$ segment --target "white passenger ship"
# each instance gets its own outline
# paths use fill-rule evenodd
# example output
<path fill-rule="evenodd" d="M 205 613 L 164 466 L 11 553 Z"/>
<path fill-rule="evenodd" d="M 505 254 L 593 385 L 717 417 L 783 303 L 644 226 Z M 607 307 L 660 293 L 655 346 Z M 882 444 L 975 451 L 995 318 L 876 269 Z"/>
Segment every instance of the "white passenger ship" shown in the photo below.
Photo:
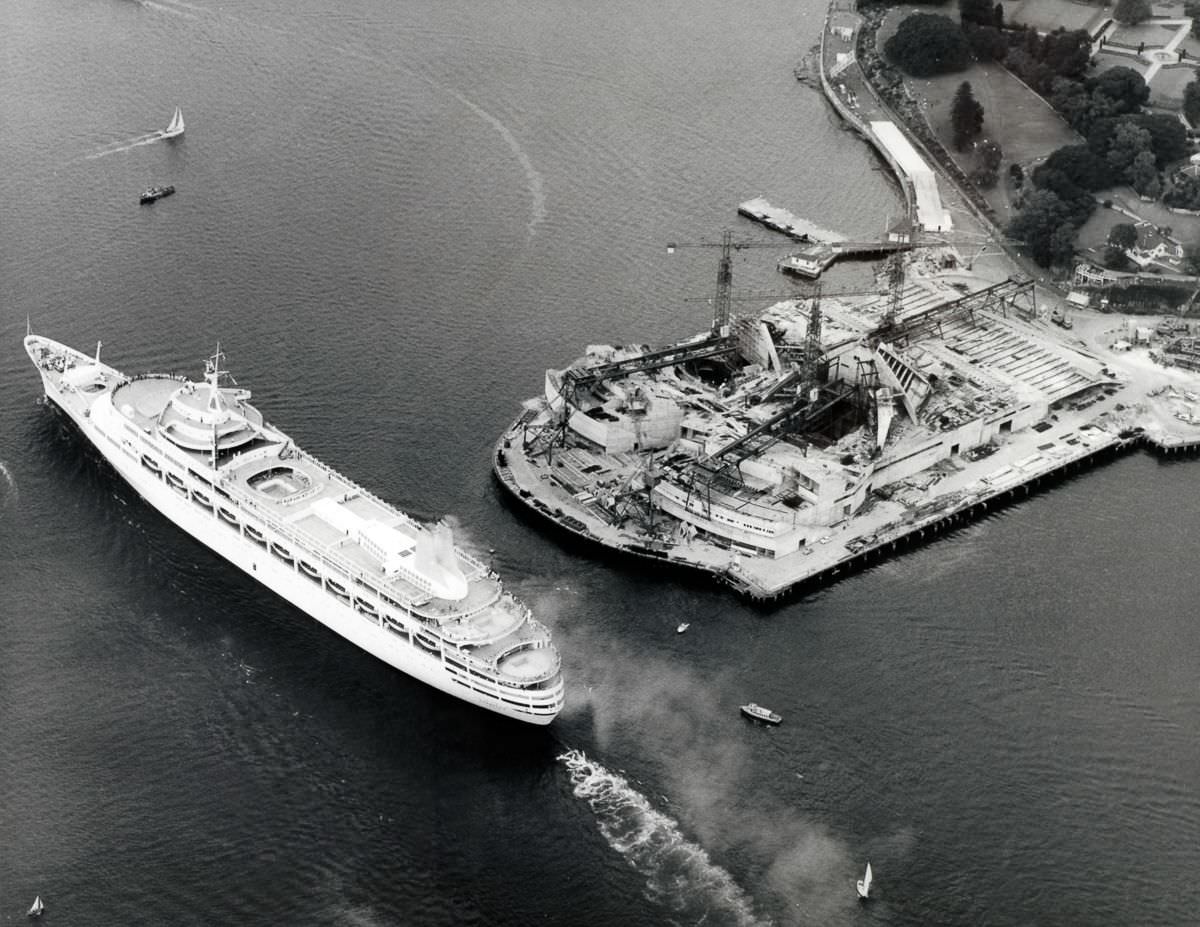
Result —
<path fill-rule="evenodd" d="M 222 385 L 221 352 L 209 360 L 203 383 L 168 375 L 126 376 L 94 357 L 30 333 L 24 346 L 41 375 L 46 393 L 146 501 L 198 540 L 343 637 L 401 671 L 454 696 L 512 718 L 543 725 L 551 722 L 562 708 L 564 692 L 559 656 L 546 629 L 503 586 L 489 567 L 454 546 L 447 526 L 423 526 L 301 450 L 249 403 L 249 391 Z"/>

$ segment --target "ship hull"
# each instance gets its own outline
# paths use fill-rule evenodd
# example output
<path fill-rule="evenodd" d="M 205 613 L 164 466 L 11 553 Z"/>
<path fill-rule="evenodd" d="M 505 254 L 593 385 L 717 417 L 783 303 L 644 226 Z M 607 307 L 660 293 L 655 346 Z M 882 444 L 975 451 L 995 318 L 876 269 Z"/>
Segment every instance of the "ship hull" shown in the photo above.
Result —
<path fill-rule="evenodd" d="M 121 477 L 154 509 L 201 543 L 306 614 L 356 646 L 403 673 L 452 696 L 507 717 L 538 725 L 550 724 L 561 708 L 561 697 L 555 705 L 533 696 L 517 706 L 494 693 L 480 690 L 489 686 L 465 672 L 450 671 L 439 656 L 425 652 L 382 625 L 326 593 L 322 587 L 270 554 L 266 546 L 258 544 L 217 515 L 218 506 L 207 512 L 142 466 L 140 450 L 129 437 L 113 438 L 122 431 L 108 426 L 117 414 L 105 397 L 89 405 L 74 395 L 66 395 L 43 369 L 39 369 L 46 398 L 64 413 Z"/>

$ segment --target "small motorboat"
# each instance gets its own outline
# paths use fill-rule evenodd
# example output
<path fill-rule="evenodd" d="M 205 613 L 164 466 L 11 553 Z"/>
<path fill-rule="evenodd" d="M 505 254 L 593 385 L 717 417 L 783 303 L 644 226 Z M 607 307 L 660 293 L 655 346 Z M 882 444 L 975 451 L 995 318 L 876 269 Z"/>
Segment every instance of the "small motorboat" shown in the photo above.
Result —
<path fill-rule="evenodd" d="M 860 900 L 868 900 L 872 879 L 872 869 L 868 860 L 863 878 L 857 881 L 856 886 L 858 896 Z"/>
<path fill-rule="evenodd" d="M 752 719 L 775 725 L 779 724 L 782 720 L 781 716 L 769 709 L 752 702 L 741 706 L 741 712 Z"/>
<path fill-rule="evenodd" d="M 27 913 L 29 917 L 34 918 L 40 917 L 44 910 L 44 905 L 39 895 L 37 895 Z"/>
<path fill-rule="evenodd" d="M 145 204 L 152 203 L 162 198 L 173 194 L 175 191 L 174 185 L 167 185 L 163 186 L 156 186 L 150 187 L 143 191 L 140 196 L 140 203 Z"/>
<path fill-rule="evenodd" d="M 686 622 L 682 622 L 677 626 L 676 631 L 679 634 L 681 634 L 688 630 L 690 623 Z"/>

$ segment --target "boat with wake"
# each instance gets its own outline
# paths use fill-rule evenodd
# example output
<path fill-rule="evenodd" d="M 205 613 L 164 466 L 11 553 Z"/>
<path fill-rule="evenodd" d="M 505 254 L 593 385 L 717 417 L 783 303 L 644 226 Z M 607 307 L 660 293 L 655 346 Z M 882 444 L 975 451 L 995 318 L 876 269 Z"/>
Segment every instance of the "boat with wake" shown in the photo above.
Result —
<path fill-rule="evenodd" d="M 172 185 L 166 185 L 164 186 L 153 186 L 146 189 L 140 194 L 140 203 L 144 205 L 155 202 L 159 199 L 174 194 L 176 188 Z"/>
<path fill-rule="evenodd" d="M 164 139 L 171 139 L 183 135 L 185 130 L 185 125 L 180 106 L 176 106 L 173 116 L 165 130 L 162 130 L 160 137 Z"/>
<path fill-rule="evenodd" d="M 350 642 L 401 671 L 444 692 L 507 717 L 539 725 L 549 724 L 563 707 L 564 689 L 560 658 L 547 629 L 502 584 L 492 569 L 454 544 L 448 526 L 419 523 L 305 452 L 250 404 L 250 391 L 223 384 L 220 350 L 209 360 L 201 383 L 168 374 L 127 376 L 95 357 L 30 332 L 23 343 L 41 378 L 46 396 L 68 416 L 111 465 L 151 506 L 240 569 Z"/>

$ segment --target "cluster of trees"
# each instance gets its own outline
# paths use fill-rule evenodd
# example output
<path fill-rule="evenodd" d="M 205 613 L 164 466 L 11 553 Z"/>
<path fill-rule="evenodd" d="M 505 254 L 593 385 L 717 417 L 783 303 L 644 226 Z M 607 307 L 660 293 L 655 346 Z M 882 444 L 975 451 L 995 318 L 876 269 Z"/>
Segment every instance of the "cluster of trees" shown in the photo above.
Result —
<path fill-rule="evenodd" d="M 1008 235 L 1025 242 L 1033 258 L 1043 266 L 1071 262 L 1077 230 L 1096 207 L 1096 192 L 1127 183 L 1144 196 L 1157 197 L 1162 194 L 1161 170 L 1166 163 L 1188 156 L 1189 148 L 1185 129 L 1174 117 L 1141 113 L 1150 91 L 1140 73 L 1128 67 L 1114 67 L 1090 77 L 1092 41 L 1086 30 L 1059 29 L 1043 34 L 1032 28 L 1005 24 L 1003 6 L 995 0 L 957 0 L 959 22 L 934 13 L 914 13 L 905 18 L 883 48 L 888 57 L 910 75 L 922 77 L 964 69 L 972 58 L 999 61 L 1044 97 L 1087 142 L 1058 149 L 1028 177 L 1013 174 L 1014 185 L 1022 191 L 1022 208 L 1009 227 Z M 953 146 L 961 152 L 976 143 L 978 165 L 971 178 L 982 187 L 996 183 L 1002 157 L 998 144 L 980 141 L 984 112 L 965 81 L 954 98 L 951 113 Z M 1117 0 L 1113 17 L 1123 23 L 1139 23 L 1151 14 L 1148 0 Z M 1184 113 L 1193 124 L 1200 123 L 1200 73 L 1185 90 Z M 1200 178 L 1177 184 L 1171 195 L 1191 208 L 1200 208 Z M 1200 0 L 1185 0 L 1185 10 L 1200 24 Z M 873 0 L 876 6 L 894 6 L 899 0 Z"/>
<path fill-rule="evenodd" d="M 971 61 L 971 49 L 963 32 L 957 23 L 943 15 L 927 13 L 913 13 L 900 22 L 896 32 L 884 42 L 885 54 L 908 74 L 919 77 L 926 77 L 965 69 Z"/>
<path fill-rule="evenodd" d="M 1068 263 L 1074 251 L 1066 242 L 1073 242 L 1075 233 L 1096 207 L 1095 192 L 1128 183 L 1143 195 L 1157 197 L 1161 192 L 1160 171 L 1163 164 L 1184 157 L 1189 150 L 1185 130 L 1178 120 L 1167 115 L 1134 113 L 1100 118 L 1093 123 L 1085 144 L 1065 146 L 1055 151 L 1031 173 L 1033 192 L 1026 197 L 1021 211 L 1010 225 L 1009 236 L 1026 242 L 1033 258 L 1043 266 Z"/>
<path fill-rule="evenodd" d="M 1163 197 L 1163 202 L 1170 207 L 1195 210 L 1200 208 L 1200 177 L 1185 175 L 1179 175 L 1174 180 L 1171 187 Z"/>

